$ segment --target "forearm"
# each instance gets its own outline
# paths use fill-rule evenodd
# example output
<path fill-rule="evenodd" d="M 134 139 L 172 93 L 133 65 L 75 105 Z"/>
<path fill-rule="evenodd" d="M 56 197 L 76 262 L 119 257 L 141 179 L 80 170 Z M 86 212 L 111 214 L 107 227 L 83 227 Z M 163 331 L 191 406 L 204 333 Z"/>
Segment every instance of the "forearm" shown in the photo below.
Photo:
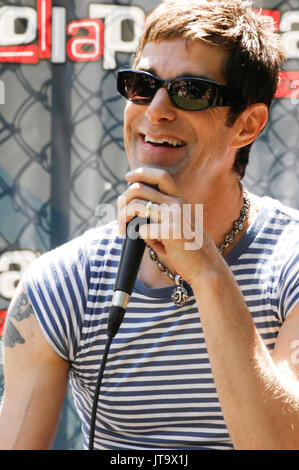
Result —
<path fill-rule="evenodd" d="M 281 373 L 274 363 L 255 326 L 243 297 L 230 271 L 223 261 L 219 261 L 215 269 L 202 274 L 192 286 L 197 301 L 213 374 L 224 417 L 236 449 L 299 449 L 299 403 L 298 382 L 293 381 Z"/>

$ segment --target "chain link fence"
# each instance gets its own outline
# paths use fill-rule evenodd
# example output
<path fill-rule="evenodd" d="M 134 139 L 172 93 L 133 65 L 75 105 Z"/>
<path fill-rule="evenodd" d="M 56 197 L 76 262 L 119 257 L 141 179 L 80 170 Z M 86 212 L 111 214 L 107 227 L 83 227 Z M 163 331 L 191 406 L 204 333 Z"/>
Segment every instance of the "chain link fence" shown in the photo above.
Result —
<path fill-rule="evenodd" d="M 13 290 L 23 271 L 33 257 L 65 242 L 99 223 L 103 214 L 96 211 L 100 204 L 116 204 L 116 199 L 125 187 L 123 176 L 128 167 L 124 149 L 122 134 L 124 102 L 116 93 L 116 69 L 104 70 L 102 60 L 91 62 L 76 62 L 66 59 L 65 63 L 56 64 L 48 60 L 41 60 L 36 64 L 0 63 L 0 83 L 4 84 L 5 103 L 0 105 L 0 210 L 2 223 L 0 227 L 0 311 L 6 312 Z M 247 188 L 260 195 L 267 194 L 299 210 L 298 187 L 299 175 L 298 154 L 298 103 L 289 99 L 275 99 L 269 123 L 253 147 L 250 162 L 244 182 Z M 81 447 L 80 427 L 72 405 L 72 398 L 68 392 L 54 448 L 77 449 Z M 85 0 L 53 1 L 53 6 L 65 9 L 67 23 L 89 17 L 89 2 Z M 281 14 L 293 10 L 299 10 L 299 1 L 264 1 L 255 1 L 254 7 L 275 10 L 280 10 Z M 104 3 L 122 6 L 140 6 L 146 14 L 160 1 L 131 0 L 112 1 Z M 36 1 L 29 0 L 0 2 L 0 6 L 23 6 L 36 8 Z M 131 64 L 131 55 L 123 52 L 117 54 L 117 67 Z M 299 71 L 299 59 L 288 60 L 287 70 Z M 132 26 L 129 21 L 124 27 L 122 34 L 130 39 Z M 21 20 L 15 27 L 21 34 L 26 26 Z M 0 333 L 3 325 L 4 313 L 0 318 Z M 3 387 L 3 378 L 0 371 L 0 387 Z"/>

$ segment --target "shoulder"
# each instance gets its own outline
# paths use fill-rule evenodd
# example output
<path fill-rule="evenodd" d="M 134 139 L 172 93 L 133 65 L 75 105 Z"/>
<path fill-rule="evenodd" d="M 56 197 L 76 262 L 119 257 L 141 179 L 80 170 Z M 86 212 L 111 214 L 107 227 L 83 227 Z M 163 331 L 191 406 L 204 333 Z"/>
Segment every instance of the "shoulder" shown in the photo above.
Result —
<path fill-rule="evenodd" d="M 267 209 L 265 212 L 266 214 L 259 236 L 260 240 L 268 249 L 271 263 L 275 266 L 275 270 L 278 272 L 279 265 L 282 273 L 291 266 L 293 270 L 298 270 L 299 258 L 299 211 L 293 208 L 287 206 L 276 200 L 267 197 L 262 199 Z"/>
<path fill-rule="evenodd" d="M 264 198 L 259 198 L 261 210 L 265 215 L 263 219 L 263 233 L 267 232 L 267 233 L 276 237 L 277 242 L 289 243 L 293 246 L 298 245 L 299 241 L 299 211 L 296 209 L 283 204 L 279 201 L 268 197 L 262 197 Z"/>
<path fill-rule="evenodd" d="M 27 271 L 27 274 L 37 269 L 46 270 L 56 266 L 63 267 L 66 269 L 77 269 L 80 271 L 87 268 L 94 256 L 103 254 L 102 256 L 114 246 L 119 247 L 121 244 L 121 238 L 118 234 L 118 229 L 116 221 L 104 226 L 96 227 L 91 229 L 63 244 L 44 253 L 32 263 Z"/>
<path fill-rule="evenodd" d="M 68 253 L 75 253 L 79 250 L 84 250 L 88 252 L 93 251 L 114 243 L 120 243 L 121 238 L 118 233 L 118 226 L 116 220 L 110 223 L 102 226 L 98 226 L 88 230 L 79 236 L 52 250 L 52 254 L 61 251 L 65 251 Z"/>
<path fill-rule="evenodd" d="M 118 229 L 118 225 L 116 221 L 114 221 L 106 225 L 96 227 L 88 231 L 83 234 L 82 239 L 84 240 L 85 246 L 87 246 L 90 251 L 94 252 L 106 250 L 111 248 L 114 246 L 118 247 L 122 243 L 122 238 L 119 234 Z"/>
<path fill-rule="evenodd" d="M 260 285 L 264 285 L 270 297 L 270 302 L 279 313 L 280 319 L 283 321 L 296 305 L 299 299 L 299 211 L 283 204 L 279 201 L 268 197 L 258 198 L 260 205 L 260 210 L 258 218 L 257 229 L 253 241 L 248 249 L 247 256 L 256 263 L 259 280 Z"/>
<path fill-rule="evenodd" d="M 89 230 L 85 232 L 80 236 L 72 240 L 61 247 L 57 249 L 67 250 L 71 253 L 77 250 L 77 249 L 85 251 L 85 253 L 91 254 L 99 252 L 104 252 L 110 249 L 111 247 L 120 245 L 122 238 L 118 232 L 118 226 L 116 221 L 107 224 L 102 226 L 98 226 Z"/>
<path fill-rule="evenodd" d="M 285 220 L 292 224 L 299 225 L 299 211 L 296 209 L 286 205 L 281 202 L 280 201 L 267 196 L 264 197 L 260 198 L 261 204 L 265 207 L 269 209 L 269 213 L 272 217 Z"/>
<path fill-rule="evenodd" d="M 98 280 L 107 268 L 105 266 L 118 239 L 118 231 L 117 224 L 112 223 L 105 226 L 95 228 L 87 231 L 80 236 L 42 255 L 31 264 L 23 276 L 23 283 L 36 316 L 48 341 L 56 353 L 67 361 L 73 360 L 79 347 L 80 339 L 88 301 L 89 294 L 94 285 L 94 280 Z"/>

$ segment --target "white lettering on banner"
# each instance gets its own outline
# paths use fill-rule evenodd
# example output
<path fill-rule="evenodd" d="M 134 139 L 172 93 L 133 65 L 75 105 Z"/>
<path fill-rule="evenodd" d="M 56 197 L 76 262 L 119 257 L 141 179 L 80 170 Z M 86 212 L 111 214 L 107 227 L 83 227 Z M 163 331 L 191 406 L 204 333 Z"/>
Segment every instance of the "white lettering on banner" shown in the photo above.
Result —
<path fill-rule="evenodd" d="M 68 35 L 76 35 L 82 27 L 88 30 L 89 34 L 88 36 L 73 38 L 68 41 L 68 56 L 73 60 L 79 60 L 90 61 L 99 60 L 102 55 L 103 51 L 103 41 L 104 25 L 102 21 L 96 20 L 77 20 L 79 21 L 74 21 L 68 24 L 67 31 Z M 90 47 L 91 46 L 93 50 L 91 52 L 83 50 L 86 45 Z"/>
<path fill-rule="evenodd" d="M 135 51 L 138 43 L 138 40 L 144 28 L 145 14 L 141 8 L 134 6 L 123 6 L 98 4 L 92 3 L 89 7 L 89 16 L 92 18 L 105 18 L 104 50 L 104 61 L 103 66 L 105 70 L 115 69 L 117 65 L 115 56 L 116 52 L 122 52 L 131 53 Z M 132 41 L 123 41 L 121 36 L 122 26 L 122 22 L 126 20 L 131 20 L 133 23 L 133 31 L 134 35 Z"/>
<path fill-rule="evenodd" d="M 40 253 L 35 253 L 29 250 L 13 250 L 11 251 L 7 251 L 1 254 L 0 259 L 0 296 L 10 300 L 13 296 L 17 285 L 21 279 L 23 273 L 34 260 L 38 257 Z"/>
<path fill-rule="evenodd" d="M 65 33 L 66 27 L 66 9 L 62 7 L 53 7 L 52 12 L 52 63 L 60 64 L 65 63 L 66 59 L 66 37 Z"/>
<path fill-rule="evenodd" d="M 37 35 L 37 12 L 33 8 L 29 7 L 5 6 L 0 8 L 0 46 L 15 45 L 19 45 L 28 44 L 35 40 Z M 15 21 L 18 19 L 25 19 L 27 23 L 26 31 L 23 33 L 15 33 Z"/>
<path fill-rule="evenodd" d="M 16 7 L 10 6 L 0 7 L 0 47 L 0 58 L 0 62 L 37 63 L 39 59 L 46 59 L 51 58 L 52 63 L 64 63 L 67 55 L 72 61 L 90 61 L 99 60 L 104 53 L 103 67 L 108 70 L 117 68 L 115 56 L 117 52 L 131 53 L 135 51 L 139 38 L 144 26 L 145 14 L 141 8 L 136 6 L 125 6 L 90 3 L 90 18 L 77 20 L 66 24 L 66 7 L 52 7 L 52 0 L 37 0 L 37 11 L 29 7 Z M 129 41 L 122 40 L 122 24 L 125 20 L 132 21 L 133 39 Z M 21 34 L 15 33 L 15 23 L 16 19 L 27 19 L 27 30 Z M 87 31 L 87 36 L 72 37 L 66 42 L 66 34 L 73 36 L 79 33 L 79 29 Z M 38 46 L 30 44 L 38 37 Z M 105 33 L 104 30 L 104 23 L 99 20 L 104 18 L 105 24 Z M 87 45 L 89 49 L 85 50 Z"/>
<path fill-rule="evenodd" d="M 52 4 L 51 6 L 51 1 L 47 0 L 37 0 L 38 25 L 38 29 L 39 51 L 39 57 L 42 59 L 47 59 L 51 58 L 51 10 Z"/>
<path fill-rule="evenodd" d="M 282 34 L 282 39 L 286 52 L 288 59 L 299 59 L 299 49 L 298 45 L 299 41 L 299 30 L 293 30 L 295 25 L 299 25 L 299 11 L 297 10 L 295 11 L 290 11 L 283 14 L 281 18 L 280 26 L 280 30 Z"/>

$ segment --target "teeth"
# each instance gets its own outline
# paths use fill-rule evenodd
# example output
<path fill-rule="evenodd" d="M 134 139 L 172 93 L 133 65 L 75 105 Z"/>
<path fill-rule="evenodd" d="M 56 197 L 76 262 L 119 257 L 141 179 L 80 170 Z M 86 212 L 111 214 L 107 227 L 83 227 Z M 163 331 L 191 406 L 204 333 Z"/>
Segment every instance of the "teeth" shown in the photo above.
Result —
<path fill-rule="evenodd" d="M 145 136 L 145 142 L 159 144 L 164 144 L 166 143 L 175 147 L 184 145 L 184 142 L 180 141 L 180 140 L 168 138 L 169 139 L 158 139 L 152 138 L 148 136 Z"/>

